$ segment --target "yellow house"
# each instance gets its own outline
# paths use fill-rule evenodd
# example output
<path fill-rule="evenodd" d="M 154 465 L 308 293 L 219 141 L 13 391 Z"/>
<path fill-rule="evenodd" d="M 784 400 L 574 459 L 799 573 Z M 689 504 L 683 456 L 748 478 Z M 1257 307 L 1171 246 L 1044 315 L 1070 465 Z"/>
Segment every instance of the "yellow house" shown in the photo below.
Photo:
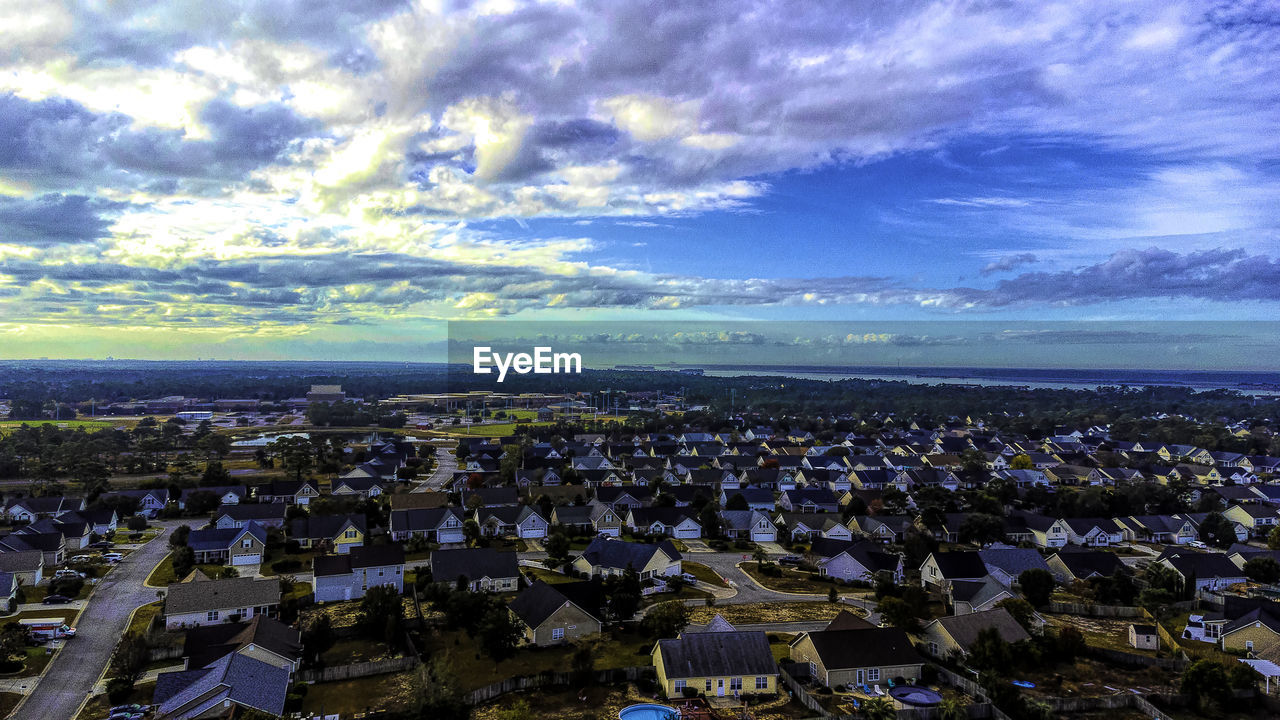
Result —
<path fill-rule="evenodd" d="M 681 555 L 669 540 L 656 544 L 635 543 L 598 537 L 592 541 L 579 557 L 574 560 L 573 569 L 592 577 L 598 576 L 623 575 L 628 568 L 633 569 L 641 580 L 675 576 L 681 573 Z"/>
<path fill-rule="evenodd" d="M 790 643 L 789 650 L 791 660 L 808 668 L 809 677 L 828 687 L 876 685 L 890 680 L 911 682 L 919 677 L 924 663 L 903 630 L 895 628 L 869 628 L 865 629 L 829 630 L 803 633 Z"/>
<path fill-rule="evenodd" d="M 657 673 L 658 685 L 666 698 L 675 698 L 696 695 L 711 697 L 734 697 L 759 694 L 775 694 L 778 689 L 779 670 L 772 654 L 766 634 L 762 631 L 727 630 L 683 634 L 679 638 L 658 640 L 652 651 L 652 661 Z M 722 621 L 722 627 L 732 628 Z"/>
<path fill-rule="evenodd" d="M 1221 643 L 1223 650 L 1239 652 L 1256 652 L 1269 649 L 1280 644 L 1280 620 L 1261 609 L 1255 609 L 1235 620 L 1226 623 L 1222 630 Z"/>
<path fill-rule="evenodd" d="M 365 536 L 365 520 L 363 515 L 334 515 L 332 516 L 314 516 L 295 520 L 291 527 L 291 535 L 303 549 L 319 548 L 327 544 L 332 546 L 333 552 L 340 554 L 348 553 L 353 547 L 363 546 Z"/>

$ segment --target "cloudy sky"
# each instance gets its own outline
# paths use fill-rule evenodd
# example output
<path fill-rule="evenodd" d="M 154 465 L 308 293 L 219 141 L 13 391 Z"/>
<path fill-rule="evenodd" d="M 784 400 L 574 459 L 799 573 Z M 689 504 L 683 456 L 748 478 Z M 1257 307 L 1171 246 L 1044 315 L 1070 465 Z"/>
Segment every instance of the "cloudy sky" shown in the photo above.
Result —
<path fill-rule="evenodd" d="M 182 0 L 67 3 L 0 1 L 0 357 L 188 357 L 410 359 L 452 319 L 951 320 L 1244 320 L 1280 318 L 1280 11 L 1274 2 L 743 2 L 438 2 L 278 0 L 226 4 Z"/>

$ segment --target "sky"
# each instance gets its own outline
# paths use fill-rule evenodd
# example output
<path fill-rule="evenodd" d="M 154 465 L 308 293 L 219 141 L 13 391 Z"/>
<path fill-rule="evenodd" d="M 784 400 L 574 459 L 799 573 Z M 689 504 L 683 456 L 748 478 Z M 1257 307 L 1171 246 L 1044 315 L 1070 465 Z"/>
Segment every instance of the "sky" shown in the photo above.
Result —
<path fill-rule="evenodd" d="M 214 3 L 180 0 L 65 3 L 0 0 L 0 357 L 76 357 L 418 360 L 454 320 L 645 322 L 984 322 L 1012 331 L 1027 322 L 1140 322 L 1156 333 L 1165 321 L 1259 321 L 1280 317 L 1280 11 L 1275 2 L 715 2 L 424 2 L 332 0 Z M 1082 346 L 1064 342 L 1064 363 Z"/>

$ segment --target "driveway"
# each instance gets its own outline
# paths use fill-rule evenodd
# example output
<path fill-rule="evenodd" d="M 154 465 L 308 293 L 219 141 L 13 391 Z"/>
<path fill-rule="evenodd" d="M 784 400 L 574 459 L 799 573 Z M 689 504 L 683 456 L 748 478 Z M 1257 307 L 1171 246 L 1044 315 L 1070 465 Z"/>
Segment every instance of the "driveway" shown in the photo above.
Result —
<path fill-rule="evenodd" d="M 40 681 L 10 717 L 16 720 L 67 720 L 75 717 L 105 670 L 114 647 L 127 628 L 133 610 L 157 599 L 155 588 L 144 587 L 144 580 L 168 552 L 167 541 L 163 533 L 129 555 L 101 580 L 85 609 L 76 620 L 77 634 L 52 660 Z"/>

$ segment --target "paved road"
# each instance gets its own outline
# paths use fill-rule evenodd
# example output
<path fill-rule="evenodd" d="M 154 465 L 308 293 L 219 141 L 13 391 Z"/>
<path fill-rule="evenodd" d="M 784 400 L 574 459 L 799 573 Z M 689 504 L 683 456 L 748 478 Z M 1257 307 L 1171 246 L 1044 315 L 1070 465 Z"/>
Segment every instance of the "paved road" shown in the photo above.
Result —
<path fill-rule="evenodd" d="M 417 492 L 440 491 L 444 485 L 453 475 L 457 468 L 457 460 L 452 451 L 451 447 L 436 445 L 435 457 L 437 464 L 433 473 L 424 481 L 418 484 L 411 492 Z"/>
<path fill-rule="evenodd" d="M 10 717 L 14 720 L 67 720 L 74 717 L 92 690 L 106 667 L 115 646 L 127 627 L 132 611 L 136 608 L 156 600 L 156 589 L 144 586 L 145 579 L 168 551 L 164 533 L 131 553 L 102 580 L 90 600 L 87 608 L 76 621 L 77 637 L 67 643 L 49 665 L 44 676 L 23 703 Z"/>

